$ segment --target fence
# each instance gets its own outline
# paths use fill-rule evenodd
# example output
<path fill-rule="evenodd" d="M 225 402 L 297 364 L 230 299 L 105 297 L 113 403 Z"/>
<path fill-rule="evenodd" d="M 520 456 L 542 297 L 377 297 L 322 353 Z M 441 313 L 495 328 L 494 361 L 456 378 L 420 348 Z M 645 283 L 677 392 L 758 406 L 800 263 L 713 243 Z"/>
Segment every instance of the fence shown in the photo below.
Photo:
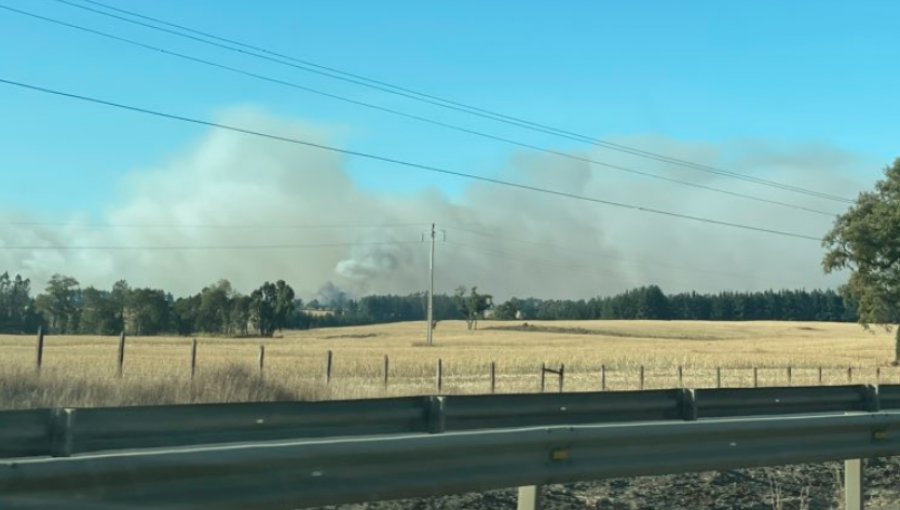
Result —
<path fill-rule="evenodd" d="M 383 389 L 382 394 L 415 394 L 425 392 L 430 387 L 432 393 L 503 393 L 527 391 L 563 391 L 567 388 L 581 391 L 634 389 L 638 390 L 693 386 L 707 388 L 828 385 L 863 383 L 877 384 L 895 382 L 900 384 L 900 367 L 822 366 L 784 366 L 704 367 L 679 365 L 665 368 L 641 365 L 623 366 L 600 365 L 592 369 L 567 367 L 563 364 L 552 366 L 535 362 L 532 371 L 504 371 L 504 362 L 495 360 L 483 364 L 484 372 L 479 375 L 467 367 L 464 374 L 457 372 L 457 367 L 440 358 L 432 361 L 431 369 L 423 365 L 411 371 L 420 375 L 410 375 L 391 363 L 390 355 L 384 353 L 382 366 L 371 371 L 368 381 L 361 375 L 354 375 L 351 384 Z M 306 367 L 301 375 L 309 382 L 322 381 L 326 388 L 343 382 L 335 369 L 342 361 L 330 350 L 322 353 L 321 370 L 318 374 Z M 234 357 L 244 356 L 251 362 L 262 378 L 267 371 L 266 345 L 260 344 L 257 351 L 238 349 L 242 354 Z M 199 341 L 192 339 L 184 371 L 194 380 L 201 362 L 198 353 Z M 122 378 L 126 371 L 126 338 L 123 333 L 119 338 L 115 361 L 115 375 Z M 46 360 L 44 335 L 39 331 L 36 343 L 35 368 L 39 374 Z M 412 387 L 407 391 L 399 387 L 401 383 Z M 430 371 L 434 376 L 425 375 Z"/>
<path fill-rule="evenodd" d="M 48 409 L 0 412 L 0 507 L 14 508 L 28 505 L 63 509 L 78 500 L 80 507 L 128 505 L 175 508 L 292 508 L 520 486 L 523 506 L 538 504 L 538 485 L 604 478 L 848 459 L 846 477 L 848 510 L 862 508 L 862 457 L 900 455 L 900 385 L 850 385 L 846 386 L 739 389 L 676 389 L 651 391 L 459 396 L 430 396 L 349 401 L 195 405 L 118 408 Z"/>

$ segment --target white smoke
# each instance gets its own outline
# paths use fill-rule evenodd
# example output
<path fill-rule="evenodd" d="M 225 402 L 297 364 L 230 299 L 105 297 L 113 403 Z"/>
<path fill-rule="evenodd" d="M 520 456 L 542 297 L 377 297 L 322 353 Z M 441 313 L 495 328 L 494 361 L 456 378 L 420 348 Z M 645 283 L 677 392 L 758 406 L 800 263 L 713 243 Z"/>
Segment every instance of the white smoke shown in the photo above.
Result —
<path fill-rule="evenodd" d="M 73 275 L 84 284 L 106 288 L 122 277 L 133 285 L 160 287 L 181 295 L 194 292 L 223 277 L 245 293 L 265 280 L 286 279 L 302 297 L 314 297 L 326 283 L 352 294 L 418 292 L 426 287 L 428 252 L 422 236 L 432 221 L 437 223 L 436 283 L 438 292 L 450 292 L 459 285 L 475 286 L 496 296 L 583 297 L 612 294 L 638 285 L 658 284 L 667 291 L 815 287 L 836 286 L 841 277 L 824 277 L 820 268 L 822 250 L 818 243 L 734 229 L 475 182 L 453 201 L 430 189 L 412 197 L 360 189 L 348 175 L 343 155 L 223 131 L 210 131 L 196 146 L 185 148 L 179 157 L 156 168 L 131 171 L 121 184 L 122 196 L 106 206 L 103 222 L 117 227 L 97 228 L 76 214 L 62 225 L 3 226 L 0 247 L 79 246 L 110 247 L 96 250 L 0 249 L 0 269 L 32 277 L 39 287 L 53 272 Z M 618 202 L 818 236 L 830 228 L 830 218 L 653 180 L 550 155 L 515 152 L 505 167 L 497 170 L 497 178 Z M 874 164 L 834 148 L 781 146 L 759 141 L 712 145 L 646 137 L 616 141 L 670 155 L 849 197 L 870 183 L 858 182 L 859 169 Z M 671 177 L 839 213 L 842 205 L 775 190 L 598 148 L 580 155 Z M 226 114 L 225 122 L 337 146 L 333 134 L 317 127 L 275 119 L 258 111 L 240 110 Z M 28 222 L 30 211 L 8 211 L 7 222 Z M 221 250 L 174 250 L 186 246 L 229 246 Z M 255 245 L 278 245 L 266 250 L 251 249 Z M 383 228 L 362 228 L 372 224 L 391 225 Z M 160 249 L 112 249 L 124 246 Z"/>

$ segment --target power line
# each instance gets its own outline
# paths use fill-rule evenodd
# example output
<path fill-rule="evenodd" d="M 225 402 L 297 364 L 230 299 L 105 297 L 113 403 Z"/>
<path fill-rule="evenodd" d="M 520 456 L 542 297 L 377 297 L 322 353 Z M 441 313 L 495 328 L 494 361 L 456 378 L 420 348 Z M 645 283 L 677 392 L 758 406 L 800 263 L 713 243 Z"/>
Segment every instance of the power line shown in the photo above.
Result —
<path fill-rule="evenodd" d="M 223 70 L 267 82 L 295 89 L 382 112 L 503 143 L 618 171 L 680 185 L 773 205 L 785 207 L 834 218 L 836 214 L 809 207 L 706 185 L 669 177 L 610 163 L 549 148 L 440 121 L 425 117 L 331 93 L 296 83 L 268 76 L 152 45 L 72 23 L 25 11 L 0 4 L 0 8 L 18 14 L 113 40 L 152 51 L 158 52 L 195 63 Z"/>
<path fill-rule="evenodd" d="M 426 222 L 410 223 L 360 224 L 293 224 L 289 225 L 267 224 L 180 224 L 176 223 L 138 224 L 106 223 L 80 223 L 21 221 L 10 221 L 8 222 L 0 222 L 0 225 L 11 226 L 38 227 L 50 227 L 88 229 L 207 229 L 238 230 L 276 230 L 361 229 L 383 229 L 410 227 L 423 227 Z"/>
<path fill-rule="evenodd" d="M 596 146 L 703 172 L 732 178 L 787 191 L 843 203 L 855 203 L 852 199 L 803 187 L 796 186 L 670 156 L 621 144 L 605 141 L 574 132 L 454 101 L 345 71 L 289 56 L 263 48 L 120 8 L 93 0 L 83 0 L 106 9 L 175 28 L 189 33 L 184 33 L 117 15 L 66 0 L 53 0 L 66 5 L 173 35 L 310 72 L 440 107 L 555 136 L 591 144 Z M 203 37 L 190 36 L 190 32 Z"/>
<path fill-rule="evenodd" d="M 186 251 L 243 250 L 286 250 L 316 248 L 395 245 L 421 244 L 419 241 L 385 241 L 383 242 L 345 242 L 290 244 L 266 245 L 145 245 L 14 245 L 0 245 L 0 251 L 35 251 L 40 250 L 63 251 Z"/>
<path fill-rule="evenodd" d="M 77 94 L 46 88 L 17 81 L 0 78 L 1 83 L 48 94 L 79 100 L 158 117 L 211 127 L 264 138 L 391 164 L 503 186 L 582 201 L 709 224 L 724 226 L 782 236 L 822 242 L 820 237 L 779 230 L 736 223 L 607 200 L 556 190 L 451 170 L 364 152 L 339 148 L 295 138 L 286 137 L 240 127 L 142 108 Z"/>

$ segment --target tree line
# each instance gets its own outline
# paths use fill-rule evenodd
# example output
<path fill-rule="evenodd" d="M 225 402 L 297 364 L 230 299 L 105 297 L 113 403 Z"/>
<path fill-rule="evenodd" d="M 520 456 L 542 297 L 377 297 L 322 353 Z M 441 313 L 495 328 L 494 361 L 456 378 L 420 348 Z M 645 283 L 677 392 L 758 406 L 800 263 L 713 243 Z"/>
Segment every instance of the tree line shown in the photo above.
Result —
<path fill-rule="evenodd" d="M 493 314 L 496 319 L 569 320 L 691 320 L 736 321 L 759 320 L 853 322 L 858 319 L 856 304 L 849 301 L 839 293 L 832 290 L 790 290 L 755 292 L 723 292 L 712 294 L 703 294 L 694 292 L 666 295 L 658 286 L 647 286 L 609 297 L 598 297 L 586 300 L 546 300 L 533 298 L 521 299 L 513 298 L 496 306 Z"/>
<path fill-rule="evenodd" d="M 87 334 L 112 335 L 123 331 L 135 335 L 177 334 L 184 335 L 203 333 L 226 336 L 271 335 L 280 329 L 300 329 L 425 320 L 428 295 L 423 292 L 404 295 L 375 295 L 352 299 L 341 293 L 324 302 L 313 300 L 305 304 L 284 281 L 266 282 L 248 294 L 238 293 L 226 279 L 203 288 L 198 294 L 177 298 L 161 289 L 131 287 L 125 280 L 118 281 L 108 290 L 81 286 L 75 278 L 62 275 L 52 276 L 43 292 L 33 297 L 30 279 L 2 273 L 0 277 L 0 333 L 34 333 L 39 326 L 55 334 Z M 444 320 L 465 320 L 471 330 L 477 327 L 477 320 L 487 316 L 502 320 L 582 320 L 631 319 L 732 321 L 765 320 L 851 322 L 858 320 L 857 305 L 833 290 L 791 290 L 756 292 L 686 293 L 666 295 L 658 286 L 647 286 L 613 296 L 576 300 L 521 299 L 513 298 L 498 304 L 493 303 L 490 295 L 480 293 L 477 288 L 459 288 L 452 295 L 434 295 L 434 316 L 437 326 Z"/>
<path fill-rule="evenodd" d="M 221 280 L 192 296 L 175 298 L 172 294 L 160 289 L 131 287 L 125 280 L 117 281 L 109 291 L 90 286 L 83 289 L 75 278 L 57 274 L 51 277 L 43 293 L 31 297 L 31 281 L 19 275 L 12 277 L 6 272 L 0 275 L 0 333 L 34 333 L 39 326 L 54 334 L 87 334 L 110 335 L 124 331 L 130 334 L 141 335 L 208 333 L 234 336 L 255 335 L 270 336 L 277 330 L 290 326 L 297 305 L 293 289 L 283 281 L 266 282 L 246 296 L 236 292 L 227 280 Z"/>

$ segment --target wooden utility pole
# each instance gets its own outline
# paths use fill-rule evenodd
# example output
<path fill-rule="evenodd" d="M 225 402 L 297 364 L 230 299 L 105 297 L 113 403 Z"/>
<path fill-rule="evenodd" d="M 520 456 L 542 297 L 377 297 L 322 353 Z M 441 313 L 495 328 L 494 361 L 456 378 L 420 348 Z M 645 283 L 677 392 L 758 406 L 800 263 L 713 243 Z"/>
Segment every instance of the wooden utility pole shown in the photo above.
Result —
<path fill-rule="evenodd" d="M 427 346 L 433 346 L 433 306 L 434 284 L 434 267 L 435 245 L 435 224 L 432 222 L 430 232 L 430 244 L 429 267 L 429 286 L 427 302 Z"/>

